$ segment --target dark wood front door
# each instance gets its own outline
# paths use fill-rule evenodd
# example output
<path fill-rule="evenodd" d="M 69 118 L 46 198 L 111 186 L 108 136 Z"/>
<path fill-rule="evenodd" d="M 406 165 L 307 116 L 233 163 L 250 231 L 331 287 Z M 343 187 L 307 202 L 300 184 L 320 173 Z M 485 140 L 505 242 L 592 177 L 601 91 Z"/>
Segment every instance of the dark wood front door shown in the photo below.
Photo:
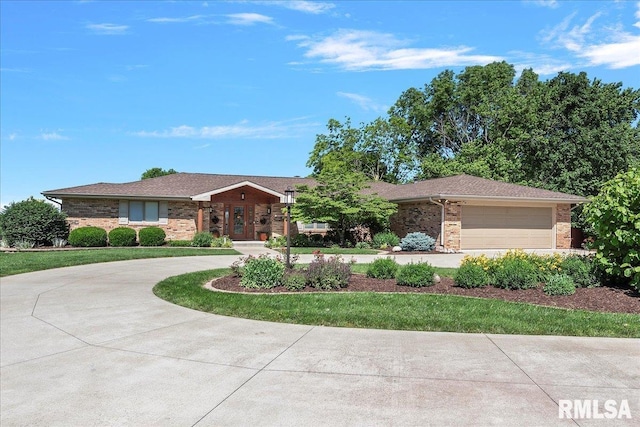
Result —
<path fill-rule="evenodd" d="M 241 204 L 243 205 L 229 205 L 229 217 L 228 222 L 229 237 L 233 240 L 249 240 L 253 238 L 253 206 L 251 205 Z"/>

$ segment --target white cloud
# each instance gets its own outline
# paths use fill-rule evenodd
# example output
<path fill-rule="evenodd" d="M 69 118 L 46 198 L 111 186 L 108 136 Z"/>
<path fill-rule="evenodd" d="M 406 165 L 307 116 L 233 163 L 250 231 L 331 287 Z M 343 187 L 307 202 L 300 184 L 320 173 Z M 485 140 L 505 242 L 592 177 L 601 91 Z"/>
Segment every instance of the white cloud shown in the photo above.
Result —
<path fill-rule="evenodd" d="M 556 0 L 525 0 L 525 3 L 528 3 L 543 7 L 547 7 L 553 9 L 559 7 L 559 2 Z"/>
<path fill-rule="evenodd" d="M 574 67 L 571 63 L 565 60 L 557 59 L 548 55 L 516 51 L 513 51 L 508 53 L 510 54 L 510 62 L 514 63 L 514 68 L 519 75 L 522 71 L 522 70 L 530 68 L 539 75 L 554 75 L 562 71 L 566 71 Z"/>
<path fill-rule="evenodd" d="M 243 139 L 280 139 L 296 137 L 302 133 L 318 127 L 319 123 L 307 122 L 304 117 L 286 121 L 270 122 L 254 125 L 245 120 L 233 125 L 221 125 L 197 127 L 183 125 L 160 131 L 142 131 L 134 132 L 133 135 L 141 137 L 164 138 L 218 139 L 230 138 Z"/>
<path fill-rule="evenodd" d="M 408 69 L 425 69 L 449 66 L 482 65 L 495 61 L 503 60 L 501 57 L 486 55 L 474 55 L 470 54 L 473 48 L 462 46 L 446 48 L 416 48 L 406 47 L 408 42 L 397 39 L 391 34 L 357 30 L 340 30 L 331 35 L 321 38 L 316 38 L 297 36 L 291 36 L 287 39 L 297 41 L 298 46 L 306 49 L 305 57 L 318 60 L 323 63 L 334 64 L 345 70 L 354 71 Z"/>
<path fill-rule="evenodd" d="M 55 132 L 42 132 L 40 136 L 40 138 L 47 141 L 68 140 L 69 140 L 69 138 L 65 136 L 61 135 L 57 132 L 53 131 Z"/>
<path fill-rule="evenodd" d="M 306 13 L 315 14 L 320 14 L 325 13 L 329 11 L 335 7 L 335 4 L 326 2 L 321 2 L 298 0 L 292 0 L 288 1 L 279 1 L 265 2 L 268 4 L 281 6 L 289 9 Z"/>
<path fill-rule="evenodd" d="M 205 17 L 202 15 L 192 15 L 194 16 L 175 18 L 165 17 L 153 18 L 147 19 L 147 22 L 162 23 L 181 23 L 198 21 L 203 19 Z"/>
<path fill-rule="evenodd" d="M 225 15 L 228 19 L 227 23 L 234 25 L 245 25 L 243 26 L 253 25 L 257 23 L 273 24 L 273 18 L 265 15 L 254 13 L 238 13 L 232 14 Z"/>
<path fill-rule="evenodd" d="M 383 112 L 387 110 L 387 107 L 376 103 L 370 98 L 366 96 L 354 93 L 344 92 L 337 92 L 338 96 L 348 99 L 357 105 L 364 110 L 367 111 Z"/>
<path fill-rule="evenodd" d="M 104 23 L 100 24 L 89 24 L 85 27 L 90 30 L 96 34 L 103 35 L 121 35 L 126 33 L 130 26 L 124 25 L 120 25 L 108 23 Z"/>
<path fill-rule="evenodd" d="M 624 31 L 621 24 L 609 25 L 603 25 L 596 28 L 594 24 L 601 14 L 597 13 L 587 19 L 584 24 L 570 26 L 575 14 L 570 15 L 555 27 L 542 33 L 543 39 L 553 47 L 563 48 L 571 52 L 576 56 L 587 60 L 590 66 L 606 66 L 613 69 L 624 68 L 640 65 L 640 34 L 634 34 Z M 633 26 L 640 28 L 640 3 L 637 2 L 635 16 L 638 20 Z"/>
<path fill-rule="evenodd" d="M 33 71 L 31 69 L 23 68 L 0 68 L 0 72 L 4 72 L 23 73 L 29 73 Z"/>

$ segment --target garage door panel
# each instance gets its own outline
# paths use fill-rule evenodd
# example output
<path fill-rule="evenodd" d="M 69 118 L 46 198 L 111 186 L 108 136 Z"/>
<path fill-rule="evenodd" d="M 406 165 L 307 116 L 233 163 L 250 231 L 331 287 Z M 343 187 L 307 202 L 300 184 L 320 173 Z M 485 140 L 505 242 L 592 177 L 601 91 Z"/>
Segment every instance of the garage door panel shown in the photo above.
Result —
<path fill-rule="evenodd" d="M 531 249 L 552 248 L 552 231 L 553 225 L 551 208 L 502 207 L 480 206 L 463 206 L 462 215 L 461 245 L 462 249 L 497 249 L 516 248 Z"/>

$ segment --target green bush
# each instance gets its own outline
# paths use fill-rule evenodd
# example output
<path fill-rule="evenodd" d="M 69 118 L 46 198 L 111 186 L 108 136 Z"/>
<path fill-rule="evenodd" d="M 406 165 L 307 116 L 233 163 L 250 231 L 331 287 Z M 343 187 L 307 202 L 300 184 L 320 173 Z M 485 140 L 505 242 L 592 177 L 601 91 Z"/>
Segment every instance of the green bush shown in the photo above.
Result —
<path fill-rule="evenodd" d="M 355 244 L 355 248 L 358 249 L 371 249 L 371 245 L 367 242 L 359 242 Z"/>
<path fill-rule="evenodd" d="M 265 243 L 265 247 L 274 249 L 277 248 L 286 247 L 286 236 L 279 236 L 277 237 L 273 237 L 266 241 Z"/>
<path fill-rule="evenodd" d="M 111 230 L 108 234 L 108 238 L 110 246 L 125 247 L 131 246 L 135 246 L 137 237 L 136 232 L 134 229 L 127 227 L 118 227 Z"/>
<path fill-rule="evenodd" d="M 398 285 L 414 287 L 421 287 L 432 286 L 434 282 L 435 269 L 428 263 L 410 263 L 399 268 L 395 278 Z"/>
<path fill-rule="evenodd" d="M 88 226 L 86 227 L 80 227 L 75 229 L 70 232 L 68 239 L 69 244 L 76 247 L 102 247 L 107 246 L 107 231 L 98 227 Z"/>
<path fill-rule="evenodd" d="M 383 232 L 375 234 L 373 238 L 373 247 L 377 248 L 398 246 L 400 242 L 400 238 L 394 233 L 389 231 L 390 232 Z"/>
<path fill-rule="evenodd" d="M 329 290 L 343 288 L 347 287 L 351 274 L 351 266 L 343 262 L 340 256 L 336 256 L 326 259 L 321 254 L 316 256 L 307 269 L 306 274 L 306 280 L 309 285 L 318 289 Z"/>
<path fill-rule="evenodd" d="M 435 247 L 435 239 L 429 236 L 424 233 L 418 232 L 414 232 L 406 235 L 400 242 L 400 246 L 403 251 L 432 251 Z"/>
<path fill-rule="evenodd" d="M 242 275 L 240 285 L 247 288 L 267 289 L 280 286 L 284 280 L 285 267 L 284 263 L 279 260 L 271 258 L 268 255 L 264 254 L 256 258 L 252 257 L 247 258 L 242 269 Z"/>
<path fill-rule="evenodd" d="M 625 173 L 620 174 L 604 184 L 600 192 L 584 209 L 587 223 L 593 226 L 595 237 L 593 247 L 597 249 L 596 262 L 602 266 L 607 273 L 629 283 L 640 292 L 640 167 L 634 167 Z"/>
<path fill-rule="evenodd" d="M 166 243 L 171 247 L 189 247 L 192 245 L 192 241 L 190 240 L 170 240 Z"/>
<path fill-rule="evenodd" d="M 303 290 L 306 286 L 306 278 L 303 272 L 296 271 L 290 271 L 285 274 L 284 279 L 284 285 L 287 290 L 292 291 L 298 291 Z"/>
<path fill-rule="evenodd" d="M 203 231 L 204 232 L 197 232 L 194 236 L 191 242 L 191 246 L 198 247 L 211 247 L 213 243 L 213 237 L 211 233 Z"/>
<path fill-rule="evenodd" d="M 565 274 L 555 274 L 550 276 L 546 283 L 544 287 L 544 293 L 551 296 L 566 295 L 571 295 L 575 293 L 576 287 L 573 280 L 569 275 Z"/>
<path fill-rule="evenodd" d="M 563 259 L 560 265 L 561 271 L 572 278 L 577 287 L 594 287 L 599 285 L 599 280 L 595 266 L 591 257 L 578 255 L 570 255 Z"/>
<path fill-rule="evenodd" d="M 44 201 L 31 198 L 23 201 L 9 204 L 0 213 L 0 237 L 4 240 L 7 245 L 12 246 L 19 241 L 30 241 L 37 245 L 50 245 L 55 238 L 59 238 L 66 239 L 69 234 L 69 226 L 66 220 L 66 215 L 55 207 Z"/>
<path fill-rule="evenodd" d="M 465 288 L 473 288 L 484 287 L 489 284 L 489 275 L 482 266 L 469 262 L 463 262 L 456 271 L 454 277 L 454 281 L 457 286 Z"/>
<path fill-rule="evenodd" d="M 232 248 L 233 246 L 233 241 L 227 236 L 220 236 L 222 237 L 214 238 L 211 245 L 211 246 L 217 248 Z"/>
<path fill-rule="evenodd" d="M 139 241 L 141 246 L 162 246 L 165 242 L 166 235 L 163 229 L 158 227 L 146 227 L 139 230 Z"/>
<path fill-rule="evenodd" d="M 366 273 L 367 277 L 382 279 L 391 279 L 395 278 L 399 266 L 395 259 L 389 258 L 378 258 L 371 263 L 368 267 Z"/>
<path fill-rule="evenodd" d="M 495 287 L 510 289 L 525 289 L 536 288 L 538 281 L 538 273 L 534 265 L 527 259 L 504 257 L 497 261 L 492 271 L 492 281 Z"/>

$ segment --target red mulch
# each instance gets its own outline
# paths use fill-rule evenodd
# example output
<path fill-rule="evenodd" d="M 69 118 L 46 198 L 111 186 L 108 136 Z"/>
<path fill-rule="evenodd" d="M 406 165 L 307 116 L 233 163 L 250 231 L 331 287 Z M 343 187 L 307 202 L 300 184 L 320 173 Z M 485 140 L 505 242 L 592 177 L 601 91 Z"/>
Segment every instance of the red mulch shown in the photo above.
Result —
<path fill-rule="evenodd" d="M 546 306 L 588 310 L 590 311 L 640 314 L 640 294 L 628 288 L 607 287 L 587 288 L 577 288 L 575 294 L 570 296 L 548 296 L 543 293 L 542 285 L 535 289 L 523 290 L 510 290 L 497 288 L 490 286 L 483 288 L 466 289 L 455 286 L 452 278 L 443 277 L 440 283 L 429 287 L 415 288 L 397 285 L 394 279 L 373 279 L 360 274 L 353 274 L 347 288 L 331 292 L 394 292 L 415 293 L 446 294 L 488 298 L 527 303 Z M 216 280 L 212 285 L 216 289 L 235 292 L 264 293 L 277 293 L 288 292 L 284 287 L 280 287 L 266 290 L 262 289 L 247 289 L 240 286 L 238 277 L 228 276 Z M 302 292 L 319 292 L 315 288 L 306 287 Z"/>

